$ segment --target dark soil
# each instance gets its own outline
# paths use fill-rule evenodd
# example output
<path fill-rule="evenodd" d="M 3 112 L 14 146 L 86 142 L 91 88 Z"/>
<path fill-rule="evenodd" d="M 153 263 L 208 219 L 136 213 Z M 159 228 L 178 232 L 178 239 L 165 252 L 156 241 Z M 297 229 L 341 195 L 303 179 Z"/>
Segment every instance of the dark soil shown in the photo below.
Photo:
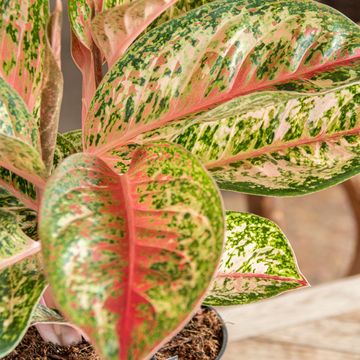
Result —
<path fill-rule="evenodd" d="M 13 352 L 3 359 L 6 360 L 101 360 L 95 353 L 91 345 L 84 341 L 82 343 L 68 347 L 64 347 L 49 343 L 43 341 L 35 327 L 31 327 L 26 334 L 21 342 Z"/>
<path fill-rule="evenodd" d="M 178 355 L 179 360 L 215 360 L 220 351 L 222 343 L 222 325 L 216 312 L 207 308 L 203 308 L 197 313 L 185 328 L 161 349 L 155 356 L 155 360 L 166 360 L 173 356 Z"/>
<path fill-rule="evenodd" d="M 171 357 L 177 355 L 179 360 L 215 360 L 220 350 L 222 342 L 222 324 L 219 319 L 217 313 L 210 309 L 204 308 L 197 313 L 185 328 L 168 343 L 155 355 L 156 360 L 166 360 Z M 89 343 L 85 342 L 69 347 L 63 347 L 44 342 L 37 331 L 33 326 L 28 331 L 22 341 L 13 352 L 3 359 L 6 360 L 100 360 Z"/>

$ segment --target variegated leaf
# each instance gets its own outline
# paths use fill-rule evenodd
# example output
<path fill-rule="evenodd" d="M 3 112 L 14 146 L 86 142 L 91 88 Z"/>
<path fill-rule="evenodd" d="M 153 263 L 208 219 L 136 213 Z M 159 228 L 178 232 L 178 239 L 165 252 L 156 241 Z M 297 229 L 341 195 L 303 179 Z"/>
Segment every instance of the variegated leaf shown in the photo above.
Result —
<path fill-rule="evenodd" d="M 35 186 L 31 183 L 10 171 L 0 166 L 0 188 L 7 191 L 17 198 L 28 208 L 37 211 L 38 207 L 38 202 L 36 197 L 37 195 Z"/>
<path fill-rule="evenodd" d="M 44 70 L 44 61 L 46 41 L 46 28 L 48 20 L 48 0 L 10 0 L 1 2 L 0 9 L 1 16 L 0 26 L 1 61 L 0 72 L 0 76 L 14 88 L 24 101 L 30 113 L 32 113 L 35 119 L 39 121 L 40 113 L 41 92 L 42 86 L 42 78 Z"/>
<path fill-rule="evenodd" d="M 45 167 L 41 157 L 40 138 L 37 124 L 35 119 L 31 116 L 22 100 L 19 96 L 4 80 L 0 78 L 0 165 L 39 186 L 43 185 L 46 174 Z"/>
<path fill-rule="evenodd" d="M 170 20 L 185 14 L 185 13 L 198 7 L 205 4 L 209 3 L 214 0 L 177 0 L 172 6 L 158 17 L 147 27 L 146 31 L 149 31 L 158 26 Z M 102 7 L 103 11 L 114 8 L 118 6 L 124 5 L 135 2 L 137 0 L 102 0 Z"/>
<path fill-rule="evenodd" d="M 299 269 L 294 254 L 288 241 L 277 225 L 266 219 L 251 214 L 232 212 L 226 213 L 226 235 L 225 250 L 222 256 L 219 271 L 205 300 L 205 304 L 212 305 L 226 305 L 245 304 L 268 298 L 289 290 L 295 289 L 309 285 Z"/>
<path fill-rule="evenodd" d="M 69 16 L 74 35 L 83 45 L 89 49 L 91 49 L 93 37 L 98 38 L 102 43 L 105 39 L 100 39 L 98 34 L 92 34 L 91 28 L 92 28 L 91 22 L 94 17 L 101 15 L 97 22 L 110 21 L 114 22 L 116 16 L 111 16 L 109 10 L 115 10 L 114 14 L 117 13 L 121 15 L 119 22 L 122 23 L 122 11 L 117 9 L 122 7 L 124 8 L 129 5 L 136 5 L 135 8 L 144 3 L 143 1 L 133 0 L 76 0 L 69 0 Z M 209 2 L 209 0 L 178 0 L 166 11 L 154 21 L 146 25 L 147 26 L 147 31 L 171 19 L 182 15 L 188 11 Z M 112 24 L 107 24 L 113 29 L 110 34 L 114 34 L 113 30 L 117 31 Z M 133 41 L 142 32 L 140 31 L 137 35 L 133 36 Z M 153 8 L 147 10 L 153 13 Z M 126 26 L 132 26 L 129 24 L 130 18 Z M 130 40 L 126 47 L 131 44 Z M 148 17 L 148 11 L 146 15 L 146 19 Z M 94 26 L 98 28 L 99 24 Z M 114 43 L 115 47 L 119 45 Z M 105 30 L 103 26 L 100 27 Z"/>
<path fill-rule="evenodd" d="M 211 172 L 221 188 L 263 195 L 299 195 L 317 191 L 345 180 L 360 172 L 360 60 L 347 66 L 341 66 L 308 79 L 305 83 L 297 82 L 280 85 L 281 89 L 291 88 L 300 90 L 306 88 L 307 92 L 285 91 L 260 92 L 237 98 L 204 113 L 194 115 L 138 137 L 137 142 L 141 143 L 156 139 L 165 139 L 182 145 L 199 158 Z M 127 161 L 125 157 L 121 165 L 126 166 Z M 119 161 L 116 166 L 121 166 Z"/>
<path fill-rule="evenodd" d="M 48 307 L 42 304 L 44 300 L 41 300 L 41 303 L 39 303 L 34 312 L 31 319 L 31 325 L 35 325 L 38 332 L 39 332 L 43 340 L 62 346 L 69 346 L 78 343 L 82 341 L 82 335 L 80 331 L 73 325 L 66 321 L 66 319 L 55 310 Z"/>
<path fill-rule="evenodd" d="M 57 136 L 57 142 L 54 154 L 54 169 L 66 158 L 71 155 L 82 151 L 82 135 L 81 130 L 76 130 L 65 133 L 59 134 Z"/>
<path fill-rule="evenodd" d="M 40 251 L 40 246 L 38 242 L 31 240 L 37 238 L 37 216 L 36 212 L 26 207 L 16 198 L 4 189 L 0 188 L 0 270 L 22 259 L 23 258 Z"/>
<path fill-rule="evenodd" d="M 91 26 L 91 21 L 94 15 L 101 10 L 103 0 L 68 0 L 68 9 L 69 17 L 72 29 L 74 35 L 86 48 L 90 49 L 92 45 Z"/>
<path fill-rule="evenodd" d="M 161 15 L 151 23 L 147 29 L 147 31 L 151 30 L 156 27 L 172 19 L 179 17 L 183 15 L 187 12 L 208 3 L 212 2 L 214 0 L 178 0 L 173 6 Z"/>
<path fill-rule="evenodd" d="M 103 56 L 98 49 L 98 45 L 105 55 L 110 67 L 126 51 L 128 47 L 145 28 L 150 29 L 203 3 L 208 0 L 182 0 L 174 5 L 154 22 L 150 23 L 166 8 L 177 0 L 171 0 L 167 3 L 162 0 L 151 1 L 153 6 L 149 6 L 150 0 L 144 0 L 69 0 L 69 15 L 72 28 L 72 52 L 73 58 L 83 76 L 82 118 L 84 122 L 93 95 L 102 77 L 102 66 Z M 92 30 L 91 22 L 96 15 L 95 25 Z M 125 29 L 125 34 L 123 30 L 119 31 L 120 27 Z"/>
<path fill-rule="evenodd" d="M 360 28 L 339 13 L 325 6 L 309 0 L 292 1 L 286 0 L 279 1 L 233 0 L 209 4 L 160 26 L 138 40 L 105 77 L 96 94 L 84 128 L 85 144 L 88 151 L 110 159 L 113 152 L 126 153 L 128 144 L 141 144 L 150 139 L 165 139 L 183 144 L 202 160 L 224 188 L 260 194 L 293 195 L 315 191 L 341 181 L 359 172 L 357 146 L 359 130 L 359 82 Z M 125 162 L 116 163 L 112 165 L 122 167 Z M 295 115 L 295 119 L 289 119 L 289 113 Z"/>
<path fill-rule="evenodd" d="M 45 286 L 45 280 L 40 262 L 37 256 L 33 256 L 26 259 L 0 271 L 0 358 L 11 352 L 21 340 L 27 329 L 30 324 L 32 314 L 35 309 L 43 291 Z"/>
<path fill-rule="evenodd" d="M 78 130 L 73 130 L 62 134 L 63 137 L 67 140 L 71 142 L 73 147 L 75 148 L 76 152 L 81 152 L 83 151 L 82 138 L 82 130 L 80 129 L 76 129 Z"/>
<path fill-rule="evenodd" d="M 136 0 L 125 5 L 119 6 L 112 9 L 106 10 L 97 15 L 92 22 L 92 34 L 95 42 L 104 55 L 109 67 L 110 67 L 120 58 L 135 39 L 162 13 L 174 4 L 178 0 Z"/>
<path fill-rule="evenodd" d="M 61 34 L 62 12 L 62 7 L 61 0 L 57 0 L 56 4 L 56 8 L 50 19 L 48 26 L 48 32 L 47 41 L 45 49 L 45 66 L 43 78 L 43 82 L 41 102 L 40 127 L 40 132 L 42 152 L 42 157 L 49 174 L 52 168 L 58 128 L 63 91 L 63 77 L 61 71 L 61 62 L 60 58 L 61 48 Z"/>
<path fill-rule="evenodd" d="M 91 20 L 102 7 L 102 0 L 68 0 L 68 10 L 71 27 L 71 48 L 72 56 L 77 66 L 82 74 L 82 122 L 85 119 L 91 99 L 102 77 L 102 70 L 103 58 L 99 50 L 92 39 L 91 30 Z"/>
<path fill-rule="evenodd" d="M 189 318 L 200 303 L 211 280 L 221 254 L 223 238 L 223 217 L 221 200 L 217 189 L 212 180 L 197 160 L 190 154 L 176 145 L 160 143 L 144 146 L 135 153 L 129 171 L 121 177 L 102 160 L 94 155 L 83 153 L 72 155 L 61 164 L 50 179 L 45 190 L 40 217 L 40 233 L 48 278 L 61 309 L 73 323 L 82 328 L 88 334 L 102 356 L 107 359 L 138 359 L 147 357 L 158 348 Z"/>
<path fill-rule="evenodd" d="M 38 304 L 35 310 L 32 315 L 31 322 L 32 325 L 41 324 L 51 324 L 55 323 L 60 324 L 64 324 L 66 323 L 66 319 L 55 310 L 41 304 Z"/>

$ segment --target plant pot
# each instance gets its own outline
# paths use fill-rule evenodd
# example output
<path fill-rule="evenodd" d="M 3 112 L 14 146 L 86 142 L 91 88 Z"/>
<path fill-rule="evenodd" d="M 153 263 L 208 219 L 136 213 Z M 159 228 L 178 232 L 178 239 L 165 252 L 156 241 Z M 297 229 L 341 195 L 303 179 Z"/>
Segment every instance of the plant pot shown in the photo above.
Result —
<path fill-rule="evenodd" d="M 228 340 L 228 335 L 226 326 L 223 320 L 216 310 L 212 307 L 208 306 L 202 306 L 203 309 L 208 309 L 215 313 L 221 325 L 222 340 L 219 352 L 216 357 L 212 360 L 221 360 L 225 352 Z M 179 359 L 178 355 L 174 355 L 166 359 L 169 360 L 179 360 Z M 150 360 L 158 360 L 156 354 L 152 357 L 152 359 Z"/>

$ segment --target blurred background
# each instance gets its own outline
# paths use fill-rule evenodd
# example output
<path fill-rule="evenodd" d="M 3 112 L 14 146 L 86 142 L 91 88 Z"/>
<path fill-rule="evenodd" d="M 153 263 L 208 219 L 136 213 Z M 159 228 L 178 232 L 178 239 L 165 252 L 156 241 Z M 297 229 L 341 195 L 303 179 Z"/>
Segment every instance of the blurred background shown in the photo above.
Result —
<path fill-rule="evenodd" d="M 349 186 L 340 185 L 325 191 L 299 198 L 270 199 L 259 199 L 224 191 L 224 198 L 227 209 L 232 210 L 251 211 L 271 218 L 280 225 L 288 237 L 293 246 L 303 273 L 313 285 L 337 279 L 360 271 L 360 237 L 357 233 L 356 213 L 360 223 L 360 210 L 356 203 L 360 198 L 360 194 L 355 194 L 356 190 Z M 62 66 L 65 78 L 64 99 L 62 107 L 60 127 L 60 132 L 81 128 L 81 75 L 71 59 L 69 28 L 67 14 L 64 15 Z M 338 9 L 355 21 L 360 22 L 360 0 L 323 0 L 322 2 Z"/>

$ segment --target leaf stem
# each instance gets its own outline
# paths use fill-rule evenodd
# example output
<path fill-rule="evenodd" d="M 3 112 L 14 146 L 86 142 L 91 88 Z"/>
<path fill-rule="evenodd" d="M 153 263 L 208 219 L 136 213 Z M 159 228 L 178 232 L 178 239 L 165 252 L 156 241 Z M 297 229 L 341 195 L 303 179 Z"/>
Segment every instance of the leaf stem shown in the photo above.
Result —
<path fill-rule="evenodd" d="M 103 77 L 102 66 L 102 57 L 101 53 L 99 49 L 93 41 L 93 46 L 92 51 L 94 62 L 94 68 L 95 84 L 96 88 L 98 87 Z"/>

